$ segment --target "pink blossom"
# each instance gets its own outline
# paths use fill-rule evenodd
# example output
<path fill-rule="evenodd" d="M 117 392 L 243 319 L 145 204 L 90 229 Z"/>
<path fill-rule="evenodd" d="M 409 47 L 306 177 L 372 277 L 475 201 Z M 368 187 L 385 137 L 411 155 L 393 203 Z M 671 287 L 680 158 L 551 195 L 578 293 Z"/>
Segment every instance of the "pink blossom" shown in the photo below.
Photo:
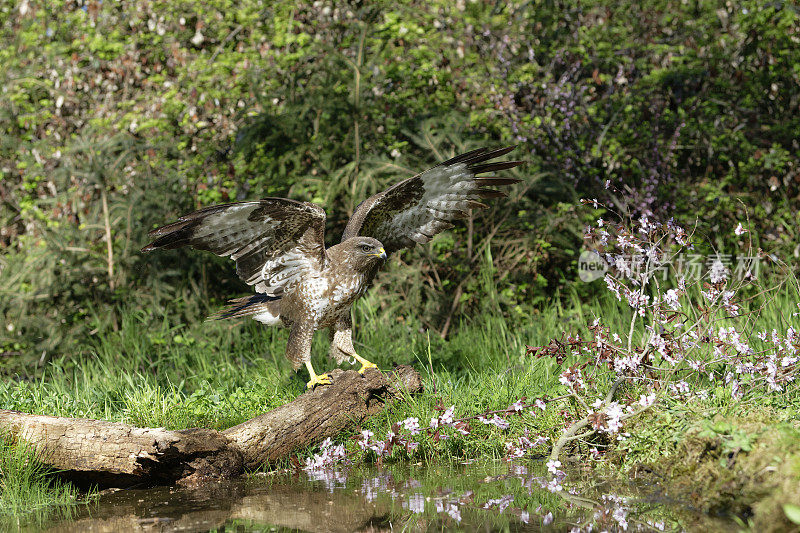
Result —
<path fill-rule="evenodd" d="M 545 488 L 551 492 L 556 493 L 554 492 L 559 492 L 563 490 L 561 483 L 555 478 L 544 484 L 541 487 Z"/>
<path fill-rule="evenodd" d="M 673 310 L 678 310 L 680 307 L 679 299 L 680 295 L 680 291 L 676 289 L 669 289 L 664 296 L 664 302 Z"/>
<path fill-rule="evenodd" d="M 648 407 L 653 405 L 655 401 L 656 397 L 656 393 L 652 393 L 648 395 L 641 395 L 638 404 L 644 407 Z"/>
<path fill-rule="evenodd" d="M 497 414 L 493 414 L 492 418 L 488 419 L 481 415 L 477 417 L 479 421 L 486 425 L 493 425 L 503 430 L 507 429 L 509 427 L 509 423 L 505 420 L 497 416 Z"/>
<path fill-rule="evenodd" d="M 452 405 L 441 415 L 440 420 L 442 425 L 452 426 L 454 419 L 454 410 L 456 406 Z"/>
<path fill-rule="evenodd" d="M 709 278 L 712 283 L 718 283 L 726 281 L 728 276 L 728 269 L 724 265 L 719 259 L 715 259 L 711 266 L 709 274 Z"/>
<path fill-rule="evenodd" d="M 622 301 L 621 300 L 620 286 L 608 273 L 604 278 L 608 289 L 615 295 L 618 301 Z"/>
<path fill-rule="evenodd" d="M 635 309 L 637 309 L 640 316 L 644 316 L 646 311 L 646 307 L 650 299 L 650 296 L 645 294 L 640 290 L 626 290 L 626 297 L 630 306 Z"/>
<path fill-rule="evenodd" d="M 610 433 L 618 432 L 622 425 L 621 416 L 623 415 L 623 411 L 620 405 L 616 402 L 611 402 L 605 410 L 608 419 L 606 431 Z"/>
<path fill-rule="evenodd" d="M 412 435 L 418 435 L 421 431 L 418 418 L 414 417 L 410 417 L 405 419 L 402 423 L 405 429 Z"/>
<path fill-rule="evenodd" d="M 525 400 L 521 399 L 511 404 L 507 409 L 507 411 L 510 412 L 518 413 L 522 411 L 523 411 L 524 407 L 524 401 Z"/>
<path fill-rule="evenodd" d="M 519 458 L 525 456 L 525 451 L 521 448 L 515 445 L 511 442 L 507 442 L 505 445 L 506 449 L 506 456 L 509 458 Z"/>

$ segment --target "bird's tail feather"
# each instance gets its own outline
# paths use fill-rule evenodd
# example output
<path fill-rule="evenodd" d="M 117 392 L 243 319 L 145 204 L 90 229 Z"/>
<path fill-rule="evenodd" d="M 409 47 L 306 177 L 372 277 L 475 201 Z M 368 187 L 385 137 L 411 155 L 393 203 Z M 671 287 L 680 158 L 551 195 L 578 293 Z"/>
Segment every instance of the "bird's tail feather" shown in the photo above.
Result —
<path fill-rule="evenodd" d="M 282 298 L 279 296 L 272 296 L 265 294 L 255 294 L 250 296 L 229 300 L 228 305 L 224 307 L 212 315 L 207 318 L 210 320 L 220 320 L 232 318 L 238 318 L 261 313 L 265 311 L 273 311 L 272 307 Z"/>

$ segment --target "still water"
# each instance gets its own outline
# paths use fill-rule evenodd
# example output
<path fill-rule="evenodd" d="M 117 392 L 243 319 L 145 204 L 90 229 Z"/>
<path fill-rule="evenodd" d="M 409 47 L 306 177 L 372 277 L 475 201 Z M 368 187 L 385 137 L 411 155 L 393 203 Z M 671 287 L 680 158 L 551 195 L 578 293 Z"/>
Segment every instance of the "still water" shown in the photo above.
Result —
<path fill-rule="evenodd" d="M 702 515 L 662 492 L 658 485 L 634 482 L 611 484 L 583 478 L 576 472 L 570 473 L 559 488 L 546 488 L 549 479 L 543 462 L 506 463 L 498 462 L 444 466 L 412 466 L 285 472 L 190 488 L 152 488 L 105 492 L 96 503 L 26 526 L 22 530 L 62 532 L 187 531 L 234 531 L 238 532 L 297 531 L 317 532 L 444 531 L 729 531 L 737 529 L 729 520 Z"/>

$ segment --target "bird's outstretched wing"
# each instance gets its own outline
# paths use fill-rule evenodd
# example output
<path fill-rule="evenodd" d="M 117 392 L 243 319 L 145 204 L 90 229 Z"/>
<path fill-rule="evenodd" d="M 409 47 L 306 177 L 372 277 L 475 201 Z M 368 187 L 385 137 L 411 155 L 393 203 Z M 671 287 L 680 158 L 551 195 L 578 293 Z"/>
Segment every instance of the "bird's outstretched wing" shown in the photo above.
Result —
<path fill-rule="evenodd" d="M 151 231 L 148 235 L 155 240 L 141 250 L 148 251 L 160 248 L 167 249 L 189 246 L 235 260 L 239 277 L 249 285 L 255 285 L 256 291 L 278 297 L 290 286 L 309 271 L 321 269 L 327 262 L 324 244 L 325 211 L 315 205 L 281 198 L 265 198 L 260 200 L 226 204 L 208 207 L 181 217 L 178 221 Z"/>
<path fill-rule="evenodd" d="M 380 193 L 373 195 L 358 206 L 346 226 L 342 241 L 358 235 L 372 237 L 381 241 L 388 253 L 429 241 L 433 236 L 451 227 L 450 221 L 468 216 L 468 209 L 488 207 L 478 201 L 483 198 L 504 197 L 506 193 L 490 187 L 511 185 L 521 180 L 511 178 L 491 177 L 477 177 L 481 174 L 510 168 L 520 165 L 521 161 L 485 162 L 508 153 L 516 147 L 512 146 L 490 151 L 483 148 L 457 156 L 413 177 L 399 183 Z"/>

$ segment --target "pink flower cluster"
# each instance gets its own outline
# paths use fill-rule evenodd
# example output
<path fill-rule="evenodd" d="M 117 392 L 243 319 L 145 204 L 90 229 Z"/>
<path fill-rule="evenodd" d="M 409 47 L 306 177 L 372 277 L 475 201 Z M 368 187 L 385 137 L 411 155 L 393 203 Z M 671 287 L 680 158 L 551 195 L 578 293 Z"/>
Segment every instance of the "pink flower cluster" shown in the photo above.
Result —
<path fill-rule="evenodd" d="M 744 382 L 752 393 L 781 391 L 797 374 L 800 338 L 790 326 L 785 334 L 747 331 L 747 320 L 738 321 L 746 304 L 739 295 L 743 287 L 758 281 L 751 275 L 737 284 L 732 282 L 727 268 L 718 260 L 712 262 L 706 279 L 689 285 L 684 277 L 677 279 L 673 287 L 663 287 L 659 277 L 661 262 L 691 246 L 691 235 L 672 221 L 662 224 L 642 215 L 637 221 L 616 224 L 600 219 L 597 226 L 587 227 L 585 234 L 586 243 L 603 257 L 610 269 L 605 278 L 606 287 L 621 301 L 625 300 L 635 313 L 629 332 L 613 333 L 597 319 L 590 327 L 593 338 L 585 342 L 574 336 L 545 348 L 528 348 L 539 356 L 555 357 L 559 363 L 571 355 L 579 354 L 584 363 L 572 365 L 561 372 L 559 380 L 573 392 L 585 391 L 589 378 L 585 373 L 587 366 L 599 369 L 607 367 L 620 377 L 637 382 L 652 390 L 665 390 L 674 396 L 685 398 L 691 395 L 705 397 L 709 392 L 699 390 L 704 385 L 723 383 L 729 386 L 734 397 L 742 397 Z M 631 337 L 637 316 L 647 333 L 644 342 Z M 638 252 L 636 265 L 625 253 L 632 250 Z M 734 233 L 739 236 L 748 231 L 739 223 Z M 595 200 L 583 201 L 597 208 L 602 206 Z M 762 340 L 757 350 L 755 337 Z M 696 292 L 691 289 L 691 285 L 698 285 Z"/>
<path fill-rule="evenodd" d="M 331 438 L 326 438 L 321 445 L 321 453 L 306 459 L 304 470 L 311 471 L 329 468 L 342 462 L 347 456 L 344 445 L 343 444 L 333 445 Z"/>
<path fill-rule="evenodd" d="M 608 268 L 604 281 L 608 291 L 632 310 L 630 322 L 620 331 L 614 331 L 598 317 L 589 326 L 590 337 L 583 339 L 576 335 L 566 335 L 540 347 L 526 347 L 529 355 L 550 358 L 563 367 L 558 378 L 578 407 L 578 415 L 564 410 L 566 424 L 564 432 L 554 446 L 549 470 L 554 476 L 546 485 L 551 490 L 561 489 L 560 471 L 554 462 L 565 444 L 599 434 L 608 434 L 621 441 L 630 435 L 622 431 L 626 421 L 666 398 L 682 401 L 709 398 L 719 385 L 727 386 L 733 399 L 783 391 L 795 378 L 800 367 L 800 335 L 790 326 L 783 332 L 753 331 L 750 309 L 763 310 L 763 301 L 752 302 L 743 297 L 743 288 L 759 281 L 752 274 L 733 281 L 729 270 L 719 259 L 712 261 L 705 277 L 689 283 L 683 276 L 669 284 L 662 265 L 692 246 L 692 236 L 672 221 L 663 224 L 643 215 L 635 221 L 614 223 L 602 219 L 585 230 L 586 245 L 605 261 Z M 626 381 L 639 389 L 638 396 L 614 397 L 618 386 Z M 596 399 L 597 383 L 614 383 L 607 397 Z M 591 444 L 598 457 L 604 444 L 595 440 Z M 734 232 L 738 237 L 747 232 L 740 223 Z M 603 206 L 595 200 L 584 201 L 596 209 Z M 770 291 L 751 291 L 763 295 Z"/>
<path fill-rule="evenodd" d="M 401 449 L 410 455 L 418 448 L 419 442 L 414 438 L 424 433 L 435 442 L 442 441 L 457 435 L 463 436 L 470 435 L 472 431 L 470 420 L 476 420 L 488 426 L 493 426 L 502 431 L 507 430 L 511 424 L 506 417 L 523 415 L 526 411 L 535 412 L 542 412 L 547 408 L 547 403 L 556 399 L 538 398 L 529 403 L 524 396 L 501 411 L 489 411 L 461 418 L 455 418 L 455 404 L 445 409 L 440 405 L 436 407 L 440 414 L 431 418 L 427 427 L 423 427 L 417 417 L 410 417 L 392 424 L 384 439 L 376 439 L 374 432 L 366 429 L 354 438 L 360 452 L 374 452 L 380 463 L 383 458 L 391 455 L 395 449 Z M 351 461 L 355 452 L 347 453 L 344 444 L 334 445 L 330 439 L 326 439 L 322 444 L 320 452 L 307 459 L 303 468 L 310 473 L 328 470 L 339 464 Z M 521 458 L 530 450 L 548 443 L 548 439 L 542 436 L 532 436 L 527 429 L 516 440 L 506 443 L 507 459 Z"/>

